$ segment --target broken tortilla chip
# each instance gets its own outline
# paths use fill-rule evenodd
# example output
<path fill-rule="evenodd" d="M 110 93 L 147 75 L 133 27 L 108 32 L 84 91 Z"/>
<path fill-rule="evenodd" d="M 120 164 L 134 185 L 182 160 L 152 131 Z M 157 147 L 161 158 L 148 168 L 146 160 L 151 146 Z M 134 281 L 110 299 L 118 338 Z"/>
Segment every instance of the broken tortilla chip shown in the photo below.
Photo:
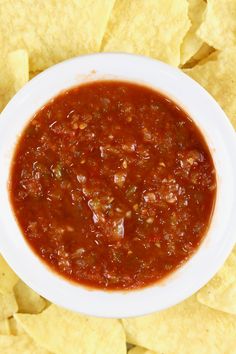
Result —
<path fill-rule="evenodd" d="M 8 292 L 10 293 L 3 293 L 5 294 L 0 293 L 0 320 L 2 320 L 11 317 L 13 314 L 17 312 L 18 308 L 17 303 L 14 296 L 13 292 Z"/>
<path fill-rule="evenodd" d="M 108 19 L 115 0 L 69 0 L 51 1 L 45 0 L 29 2 L 28 0 L 18 0 L 13 3 L 10 1 L 5 1 L 0 12 L 0 25 L 1 53 L 5 54 L 10 51 L 22 48 L 28 50 L 30 61 L 30 71 L 42 70 L 54 64 L 71 57 L 92 52 L 99 51 L 101 43 Z"/>
<path fill-rule="evenodd" d="M 45 300 L 24 283 L 23 281 L 19 280 L 17 284 L 16 284 L 14 288 L 14 292 L 20 313 L 26 313 L 33 314 L 40 313 L 45 308 L 46 304 Z"/>
<path fill-rule="evenodd" d="M 146 55 L 163 61 L 173 65 L 178 66 L 180 62 L 180 48 L 182 41 L 186 34 L 190 26 L 190 22 L 188 18 L 188 2 L 184 0 L 179 1 L 165 0 L 156 1 L 156 0 L 143 1 L 121 0 L 117 0 L 113 9 L 104 38 L 102 46 L 102 51 L 113 52 L 125 52 Z"/>
<path fill-rule="evenodd" d="M 128 351 L 128 354 L 158 354 L 157 352 L 151 351 L 147 349 L 141 347 L 135 346 L 137 347 L 134 347 Z"/>
<path fill-rule="evenodd" d="M 0 112 L 19 89 L 28 81 L 29 77 L 28 58 L 28 53 L 24 50 L 17 50 L 12 52 L 11 52 L 4 57 L 0 59 Z M 2 268 L 0 262 L 0 273 Z M 1 279 L 0 281 L 0 289 L 1 287 Z"/>
<path fill-rule="evenodd" d="M 208 0 L 207 5 L 205 19 L 199 29 L 198 32 L 199 37 L 205 42 L 216 49 L 222 50 L 228 47 L 236 46 L 236 23 L 235 19 L 236 13 L 236 0 Z"/>
<path fill-rule="evenodd" d="M 200 290 L 197 294 L 197 298 L 199 302 L 212 308 L 219 310 L 224 311 L 231 314 L 236 314 L 236 246 L 233 251 L 227 260 L 224 265 L 220 270 L 209 283 Z"/>
<path fill-rule="evenodd" d="M 100 354 L 110 354 L 112 348 L 113 352 L 117 354 L 125 354 L 126 350 L 125 335 L 121 323 L 115 319 L 102 319 L 83 316 L 79 314 L 68 311 L 55 305 L 51 305 L 44 311 L 40 314 L 36 315 L 22 314 L 17 314 L 14 316 L 17 321 L 21 325 L 28 335 L 34 339 L 36 343 L 48 350 L 56 353 L 67 354 L 89 354 L 93 353 Z"/>
<path fill-rule="evenodd" d="M 11 335 L 0 335 L 0 353 L 3 354 L 51 354 L 46 349 L 40 348 L 37 344 L 33 342 L 33 340 L 26 335 L 15 336 Z"/>
<path fill-rule="evenodd" d="M 21 325 L 16 321 L 14 317 L 10 317 L 12 318 L 9 318 L 8 323 L 9 321 L 10 334 L 15 335 L 17 335 L 26 334 L 26 333 L 23 329 Z"/>
<path fill-rule="evenodd" d="M 10 329 L 9 320 L 5 318 L 5 319 L 0 320 L 0 335 L 9 335 L 11 334 Z"/>
<path fill-rule="evenodd" d="M 191 26 L 189 30 L 183 40 L 180 51 L 181 51 L 181 58 L 180 60 L 182 65 L 192 58 L 194 55 L 201 47 L 203 43 L 202 39 L 198 37 L 197 32 L 198 29 L 202 21 L 204 13 L 206 6 L 206 4 L 204 0 L 189 0 L 189 10 L 188 10 L 190 21 L 191 19 Z"/>
<path fill-rule="evenodd" d="M 227 314 L 223 312 L 214 310 L 197 302 L 195 295 L 185 301 L 177 305 L 166 310 L 155 313 L 150 315 L 137 318 L 125 319 L 123 321 L 124 328 L 126 333 L 127 341 L 132 344 L 139 345 L 159 353 L 166 353 L 170 354 L 174 353 L 189 354 L 210 354 L 235 353 L 236 329 L 236 316 Z"/>
<path fill-rule="evenodd" d="M 235 129 L 236 129 L 236 99 L 235 101 L 236 93 L 236 73 L 235 69 L 236 63 L 236 47 L 232 47 L 224 50 L 225 51 L 214 53 L 208 57 L 208 60 L 196 66 L 191 69 L 186 69 L 185 72 L 189 75 L 206 89 L 217 101 L 228 116 Z"/>

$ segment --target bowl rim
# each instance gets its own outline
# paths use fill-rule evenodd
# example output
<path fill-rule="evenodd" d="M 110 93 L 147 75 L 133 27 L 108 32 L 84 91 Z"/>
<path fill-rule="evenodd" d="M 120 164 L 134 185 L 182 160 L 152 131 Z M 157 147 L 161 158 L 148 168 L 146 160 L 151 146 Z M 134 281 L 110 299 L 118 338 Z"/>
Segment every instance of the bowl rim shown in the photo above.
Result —
<path fill-rule="evenodd" d="M 0 237 L 0 251 L 9 264 L 22 280 L 41 295 L 60 306 L 82 313 L 93 316 L 119 318 L 138 316 L 167 308 L 176 304 L 193 294 L 209 281 L 223 264 L 235 244 L 236 236 L 233 232 L 236 227 L 236 219 L 233 214 L 236 204 L 236 189 L 233 183 L 236 179 L 236 144 L 235 133 L 224 112 L 206 90 L 180 70 L 157 60 L 137 55 L 121 53 L 99 53 L 76 57 L 55 65 L 46 70 L 29 81 L 12 99 L 1 113 L 0 126 L 0 163 L 7 167 L 4 172 L 0 172 L 0 199 L 5 201 L 0 207 L 0 226 L 2 230 Z M 9 164 L 14 148 L 8 146 L 8 138 L 9 130 L 16 128 L 12 124 L 18 113 L 24 110 L 25 104 L 30 105 L 32 112 L 36 112 L 42 102 L 46 103 L 58 93 L 64 89 L 56 87 L 60 81 L 59 75 L 64 78 L 63 84 L 68 81 L 67 75 L 71 76 L 70 87 L 73 80 L 78 85 L 85 82 L 104 79 L 121 78 L 150 86 L 162 92 L 174 100 L 188 112 L 195 122 L 200 118 L 200 111 L 205 112 L 205 117 L 210 127 L 204 135 L 212 153 L 217 172 L 221 173 L 223 177 L 218 180 L 217 197 L 217 203 L 221 203 L 221 217 L 224 221 L 224 227 L 217 218 L 219 230 L 215 228 L 211 233 L 217 234 L 219 239 L 208 242 L 209 231 L 196 253 L 183 266 L 161 282 L 149 287 L 133 291 L 114 291 L 92 290 L 70 283 L 53 272 L 34 254 L 22 235 L 17 224 L 12 225 L 14 216 L 9 201 L 5 198 L 8 194 L 6 176 L 9 176 Z M 42 98 L 37 101 L 41 88 L 49 92 L 47 101 Z M 20 129 L 9 138 L 12 143 L 13 136 L 17 137 L 24 128 Z M 197 123 L 201 131 L 206 122 Z M 25 126 L 33 114 L 24 119 Z M 214 144 L 210 139 L 217 140 L 217 149 Z M 9 234 L 14 230 L 15 239 Z M 210 118 L 214 115 L 214 126 Z M 220 162 L 216 159 L 222 154 Z M 178 96 L 183 96 L 182 101 Z M 139 68 L 141 74 L 137 74 Z M 26 113 L 21 114 L 26 117 Z"/>

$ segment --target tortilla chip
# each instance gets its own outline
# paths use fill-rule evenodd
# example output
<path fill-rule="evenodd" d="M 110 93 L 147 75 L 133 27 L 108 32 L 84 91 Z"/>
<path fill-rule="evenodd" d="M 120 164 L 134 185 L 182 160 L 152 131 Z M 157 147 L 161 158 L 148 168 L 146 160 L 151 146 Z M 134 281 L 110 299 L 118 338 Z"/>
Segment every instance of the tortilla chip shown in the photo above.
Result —
<path fill-rule="evenodd" d="M 189 61 L 182 66 L 183 69 L 189 68 L 193 68 L 194 66 L 203 64 L 207 61 L 209 61 L 209 56 L 213 53 L 217 51 L 212 47 L 205 43 L 203 43 L 201 47 L 193 57 L 191 57 Z"/>
<path fill-rule="evenodd" d="M 5 294 L 0 293 L 0 320 L 5 319 L 10 317 L 15 313 L 17 312 L 18 308 L 13 292 L 8 292 L 10 293 L 3 293 Z"/>
<path fill-rule="evenodd" d="M 189 0 L 189 8 L 188 13 L 192 24 L 188 32 L 185 37 L 181 46 L 181 58 L 180 60 L 182 65 L 185 63 L 199 50 L 203 43 L 202 39 L 198 37 L 197 33 L 196 33 L 202 21 L 206 6 L 206 4 L 204 0 Z"/>
<path fill-rule="evenodd" d="M 31 71 L 29 73 L 29 80 L 33 79 L 34 77 L 41 73 L 41 71 L 33 71 L 35 72 Z"/>
<path fill-rule="evenodd" d="M 10 327 L 8 319 L 2 319 L 4 320 L 0 320 L 0 335 L 7 335 L 11 334 L 10 329 Z"/>
<path fill-rule="evenodd" d="M 17 50 L 10 53 L 4 57 L 2 56 L 0 60 L 0 112 L 8 102 L 14 95 L 28 80 L 29 76 L 28 59 L 28 53 L 24 50 Z M 2 42 L 1 44 L 1 56 L 2 54 Z M 0 272 L 1 270 L 1 262 L 0 264 Z M 1 16 L 1 10 L 0 12 L 0 18 Z M 1 285 L 1 279 L 0 282 Z"/>
<path fill-rule="evenodd" d="M 198 65 L 191 69 L 186 69 L 185 72 L 198 82 L 216 99 L 223 109 L 228 116 L 236 130 L 236 99 L 235 101 L 236 93 L 236 47 L 232 47 L 225 50 L 221 52 L 217 52 L 212 54 L 205 63 L 201 63 L 201 65 Z"/>
<path fill-rule="evenodd" d="M 17 284 L 15 285 L 14 290 L 15 295 L 17 303 L 18 303 L 18 311 L 22 313 L 36 314 L 41 312 L 45 308 L 46 304 L 45 300 L 24 283 L 23 281 L 19 280 Z"/>
<path fill-rule="evenodd" d="M 223 312 L 210 309 L 210 308 L 201 304 L 197 301 L 195 295 L 180 304 L 166 310 L 150 315 L 142 317 L 130 319 L 124 319 L 123 322 L 128 342 L 145 347 L 151 350 L 157 351 L 159 353 L 171 354 L 175 353 L 188 354 L 212 354 L 235 353 L 236 333 L 236 316 L 227 314 Z"/>
<path fill-rule="evenodd" d="M 9 324 L 10 332 L 9 334 L 14 335 L 19 335 L 26 334 L 26 333 L 23 329 L 21 325 L 16 321 L 14 317 L 12 317 L 8 320 Z"/>
<path fill-rule="evenodd" d="M 198 31 L 200 38 L 214 48 L 223 50 L 227 47 L 234 46 L 236 45 L 236 23 L 235 19 L 236 13 L 236 0 L 208 0 L 205 19 Z"/>
<path fill-rule="evenodd" d="M 102 46 L 102 51 L 124 52 L 147 55 L 148 56 L 159 59 L 167 63 L 178 66 L 180 62 L 180 45 L 190 26 L 190 22 L 188 18 L 188 2 L 185 0 L 178 1 L 166 0 L 151 0 L 147 1 L 143 0 L 138 1 L 126 0 L 117 0 L 113 9 L 104 38 Z"/>
<path fill-rule="evenodd" d="M 9 266 L 2 256 L 0 254 L 0 292 L 2 293 L 12 291 L 19 278 L 17 276 L 14 272 Z"/>
<path fill-rule="evenodd" d="M 136 346 L 136 347 L 133 348 L 128 351 L 128 354 L 158 354 L 157 352 L 151 351 L 147 349 Z"/>
<path fill-rule="evenodd" d="M 0 353 L 3 354 L 49 354 L 51 353 L 46 350 L 41 348 L 36 344 L 26 335 L 17 336 L 9 335 L 0 335 Z"/>
<path fill-rule="evenodd" d="M 201 60 L 205 59 L 211 54 L 215 51 L 215 49 L 207 44 L 208 43 L 203 43 L 199 50 L 198 51 L 191 59 L 192 60 L 199 61 L 203 61 Z"/>
<path fill-rule="evenodd" d="M 14 4 L 10 1 L 2 2 L 0 6 L 0 26 L 1 52 L 6 53 L 12 50 L 22 48 L 28 50 L 30 61 L 30 71 L 42 70 L 58 62 L 71 57 L 86 53 L 95 52 L 99 50 L 108 19 L 115 0 L 62 0 L 58 1 L 46 0 L 34 1 L 22 0 L 15 0 Z"/>
<path fill-rule="evenodd" d="M 221 269 L 211 281 L 197 293 L 197 300 L 201 303 L 215 309 L 227 312 L 232 314 L 236 314 L 236 246 L 233 251 Z"/>
<path fill-rule="evenodd" d="M 22 326 L 29 336 L 31 336 L 35 341 L 39 345 L 52 352 L 63 354 L 89 354 L 93 353 L 100 354 L 110 354 L 111 350 L 117 354 L 125 354 L 126 350 L 125 335 L 121 324 L 118 320 L 112 319 L 102 319 L 83 316 L 58 307 L 56 305 L 52 305 L 40 314 L 36 315 L 20 314 L 15 314 L 15 318 Z"/>

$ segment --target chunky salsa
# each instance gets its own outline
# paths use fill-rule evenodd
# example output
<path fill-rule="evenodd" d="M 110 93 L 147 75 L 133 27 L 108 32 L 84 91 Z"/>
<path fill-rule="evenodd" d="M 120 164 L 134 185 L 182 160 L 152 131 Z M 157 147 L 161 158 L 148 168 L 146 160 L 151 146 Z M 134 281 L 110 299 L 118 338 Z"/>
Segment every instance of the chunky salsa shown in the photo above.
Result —
<path fill-rule="evenodd" d="M 95 288 L 110 289 L 131 289 L 140 288 L 154 283 L 173 271 L 189 258 L 198 247 L 207 231 L 213 210 L 216 193 L 216 176 L 212 158 L 203 136 L 187 113 L 171 100 L 153 89 L 133 83 L 113 81 L 101 81 L 86 84 L 67 90 L 49 102 L 36 113 L 23 132 L 18 142 L 12 164 L 10 183 L 10 197 L 17 220 L 28 243 L 40 258 L 58 273 L 78 283 Z"/>

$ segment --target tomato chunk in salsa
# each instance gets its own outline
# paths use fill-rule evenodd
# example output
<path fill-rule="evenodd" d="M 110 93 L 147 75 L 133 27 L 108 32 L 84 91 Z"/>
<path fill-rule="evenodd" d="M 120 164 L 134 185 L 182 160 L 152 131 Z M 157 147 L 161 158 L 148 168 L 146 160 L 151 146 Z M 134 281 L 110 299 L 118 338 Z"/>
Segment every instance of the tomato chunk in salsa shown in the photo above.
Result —
<path fill-rule="evenodd" d="M 55 97 L 36 113 L 23 132 L 18 142 L 13 160 L 9 187 L 12 206 L 17 220 L 25 238 L 36 254 L 42 259 L 56 272 L 76 282 L 89 287 L 115 290 L 140 288 L 155 283 L 184 263 L 196 250 L 207 232 L 211 220 L 216 194 L 216 176 L 212 157 L 203 136 L 187 113 L 170 99 L 150 88 L 133 83 L 114 81 L 100 81 L 82 85 L 68 90 Z"/>

